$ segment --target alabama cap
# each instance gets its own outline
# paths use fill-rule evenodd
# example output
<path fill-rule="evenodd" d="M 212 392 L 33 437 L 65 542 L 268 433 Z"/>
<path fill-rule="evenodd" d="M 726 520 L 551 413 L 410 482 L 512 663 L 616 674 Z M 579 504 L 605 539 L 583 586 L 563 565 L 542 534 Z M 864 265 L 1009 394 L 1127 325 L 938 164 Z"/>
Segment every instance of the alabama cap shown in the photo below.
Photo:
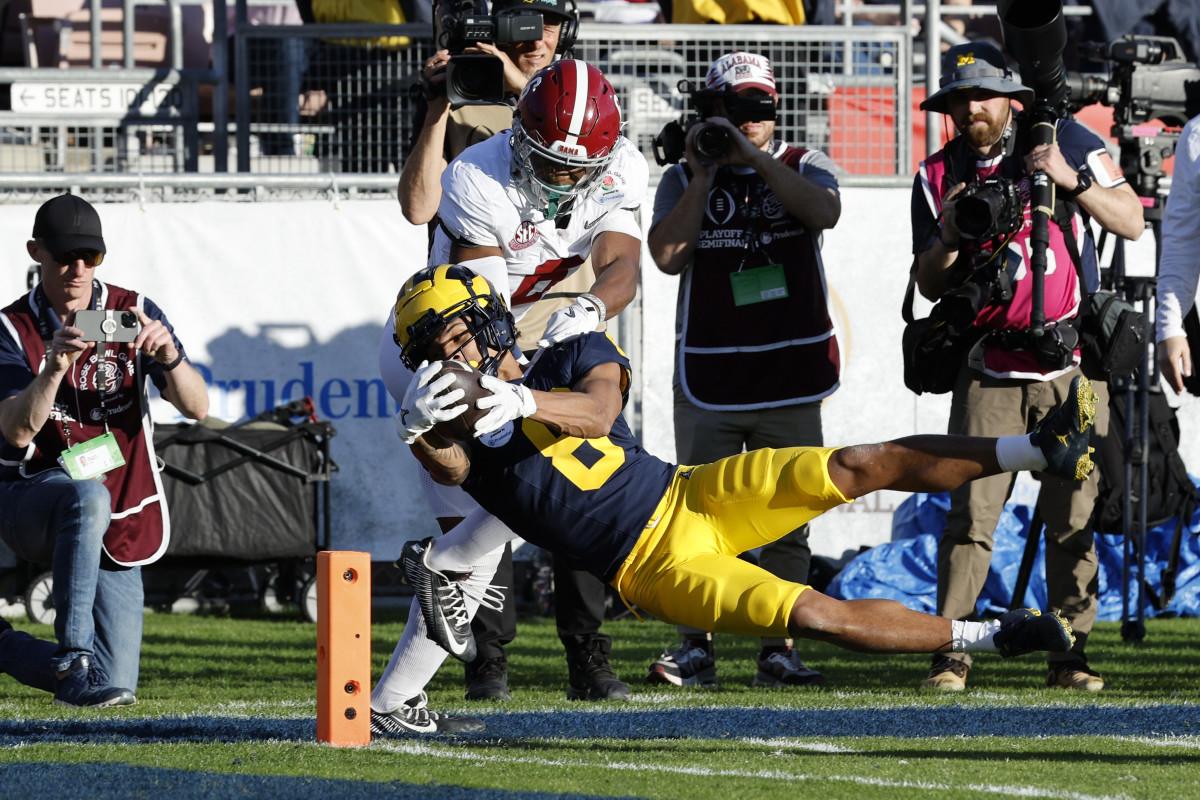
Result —
<path fill-rule="evenodd" d="M 777 92 L 771 62 L 764 56 L 750 52 L 735 51 L 718 58 L 708 70 L 705 83 L 706 88 L 719 90 L 728 87 L 736 91 L 753 88 L 762 90 L 773 96 L 777 96 Z"/>

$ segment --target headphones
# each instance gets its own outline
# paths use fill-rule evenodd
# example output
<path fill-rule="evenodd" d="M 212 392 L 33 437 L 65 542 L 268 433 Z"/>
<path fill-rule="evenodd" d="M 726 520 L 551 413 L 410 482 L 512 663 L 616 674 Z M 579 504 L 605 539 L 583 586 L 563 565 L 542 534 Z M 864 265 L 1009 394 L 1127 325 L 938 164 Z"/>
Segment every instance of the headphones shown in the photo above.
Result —
<path fill-rule="evenodd" d="M 576 0 L 559 0 L 565 5 L 569 4 L 566 17 L 562 20 L 556 54 L 563 55 L 572 49 L 577 40 L 579 29 L 579 18 Z"/>

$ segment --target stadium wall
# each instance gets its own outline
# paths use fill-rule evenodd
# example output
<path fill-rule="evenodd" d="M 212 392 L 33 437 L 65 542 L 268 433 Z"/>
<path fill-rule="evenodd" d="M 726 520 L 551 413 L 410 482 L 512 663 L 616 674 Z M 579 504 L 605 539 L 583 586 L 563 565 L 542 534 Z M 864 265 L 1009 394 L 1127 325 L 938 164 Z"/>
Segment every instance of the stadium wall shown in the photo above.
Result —
<path fill-rule="evenodd" d="M 415 479 L 416 465 L 395 436 L 390 416 L 394 407 L 377 376 L 377 346 L 382 325 L 403 279 L 424 264 L 426 230 L 405 222 L 395 201 L 344 199 L 294 202 L 105 203 L 101 210 L 109 256 L 97 272 L 103 280 L 141 290 L 164 308 L 208 384 L 214 415 L 233 422 L 305 395 L 313 396 L 319 417 L 336 425 L 331 454 L 341 469 L 333 478 L 333 548 L 370 551 L 376 560 L 394 559 L 400 541 L 436 532 Z M 842 386 L 825 404 L 825 434 L 827 443 L 868 442 L 911 434 L 944 432 L 949 406 L 947 397 L 915 397 L 903 386 L 899 344 L 902 327 L 899 310 L 910 264 L 909 189 L 846 188 L 841 223 L 824 238 L 827 275 L 846 361 Z M 671 404 L 673 322 L 677 279 L 660 274 L 644 253 L 639 373 L 643 438 L 650 451 L 669 460 L 674 456 Z M 883 491 L 815 522 L 813 551 L 833 557 L 890 539 L 892 511 L 906 495 Z M 9 265 L 0 283 L 4 301 L 25 291 L 29 260 L 24 247 L 32 225 L 33 205 L 0 205 L 0 234 Z M 1190 431 L 1199 412 L 1194 398 L 1185 398 L 1181 415 L 1186 463 L 1200 463 L 1200 443 Z M 1153 243 L 1149 234 L 1128 251 L 1133 272 L 1152 271 Z M 179 421 L 171 405 L 155 401 L 156 422 Z"/>

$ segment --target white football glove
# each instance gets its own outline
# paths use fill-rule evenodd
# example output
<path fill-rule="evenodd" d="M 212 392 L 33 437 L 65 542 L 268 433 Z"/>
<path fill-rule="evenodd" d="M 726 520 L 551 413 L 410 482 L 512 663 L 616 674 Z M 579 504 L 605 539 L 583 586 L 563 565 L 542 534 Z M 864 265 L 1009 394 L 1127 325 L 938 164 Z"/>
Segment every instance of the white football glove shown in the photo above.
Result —
<path fill-rule="evenodd" d="M 464 397 L 465 393 L 461 388 L 441 395 L 456 380 L 452 374 L 445 374 L 437 378 L 443 367 L 443 362 L 430 363 L 425 360 L 417 370 L 407 388 L 399 410 L 396 414 L 396 425 L 399 436 L 407 444 L 413 444 L 418 437 L 431 430 L 436 424 L 454 419 L 466 411 L 467 404 L 452 405 Z"/>
<path fill-rule="evenodd" d="M 494 376 L 484 375 L 479 379 L 480 386 L 489 391 L 490 395 L 476 400 L 475 404 L 477 409 L 490 411 L 476 422 L 474 432 L 475 437 L 497 430 L 510 421 L 530 416 L 536 412 L 537 406 L 530 390 L 523 385 L 508 383 Z"/>
<path fill-rule="evenodd" d="M 571 305 L 555 312 L 550 316 L 542 336 L 536 343 L 539 349 L 568 340 L 596 330 L 604 318 L 603 312 L 595 303 L 586 297 L 581 296 Z"/>

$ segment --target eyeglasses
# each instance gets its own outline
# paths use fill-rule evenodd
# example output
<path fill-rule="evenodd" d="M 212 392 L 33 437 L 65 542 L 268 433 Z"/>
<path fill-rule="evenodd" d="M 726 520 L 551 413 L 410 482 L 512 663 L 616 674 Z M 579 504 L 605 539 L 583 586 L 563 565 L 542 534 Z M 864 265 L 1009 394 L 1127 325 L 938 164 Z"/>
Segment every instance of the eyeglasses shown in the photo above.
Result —
<path fill-rule="evenodd" d="M 52 255 L 59 266 L 66 266 L 73 265 L 76 261 L 81 260 L 89 267 L 96 267 L 100 265 L 104 258 L 104 253 L 97 250 L 85 248 L 80 248 L 61 253 L 56 253 Z"/>

